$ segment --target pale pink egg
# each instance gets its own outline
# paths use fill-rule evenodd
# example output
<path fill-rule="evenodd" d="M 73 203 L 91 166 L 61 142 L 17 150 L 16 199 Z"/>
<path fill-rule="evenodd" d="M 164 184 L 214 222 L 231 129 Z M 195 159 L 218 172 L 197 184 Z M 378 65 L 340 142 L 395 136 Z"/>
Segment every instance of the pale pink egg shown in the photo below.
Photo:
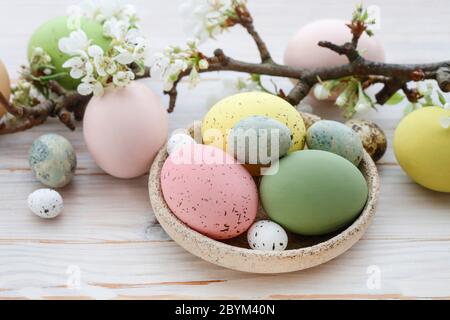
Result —
<path fill-rule="evenodd" d="M 124 88 L 107 89 L 104 95 L 100 97 L 93 97 L 87 107 L 84 118 L 84 136 L 88 148 L 97 165 L 110 175 L 120 178 L 134 178 L 147 173 L 158 151 L 163 147 L 168 135 L 168 116 L 158 96 L 146 86 L 136 82 Z"/>
<path fill-rule="evenodd" d="M 338 66 L 348 63 L 348 59 L 344 56 L 338 54 L 329 49 L 317 46 L 320 41 L 328 41 L 340 45 L 351 41 L 352 37 L 350 30 L 346 25 L 348 22 L 341 20 L 325 19 L 313 22 L 300 29 L 290 40 L 285 51 L 284 57 L 284 61 L 286 65 L 310 69 Z M 370 37 L 365 33 L 360 39 L 358 49 L 361 55 L 365 58 L 372 61 L 385 62 L 385 52 L 383 44 L 376 36 Z"/>
<path fill-rule="evenodd" d="M 165 200 L 172 211 L 177 217 L 191 228 L 211 238 L 220 240 L 233 238 L 240 235 L 248 230 L 255 220 L 258 208 L 258 194 L 256 185 L 252 177 L 244 167 L 237 163 L 235 159 L 218 148 L 198 144 L 196 145 L 187 145 L 178 149 L 168 157 L 162 169 L 161 176 L 162 189 Z"/>

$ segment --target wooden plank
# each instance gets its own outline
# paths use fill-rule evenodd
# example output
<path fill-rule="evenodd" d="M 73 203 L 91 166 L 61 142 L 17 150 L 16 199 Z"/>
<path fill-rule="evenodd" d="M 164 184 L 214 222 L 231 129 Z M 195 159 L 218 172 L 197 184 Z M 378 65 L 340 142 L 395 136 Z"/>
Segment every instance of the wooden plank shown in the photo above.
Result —
<path fill-rule="evenodd" d="M 397 298 L 420 297 L 425 298 L 450 297 L 449 241 L 362 240 L 351 250 L 339 258 L 319 267 L 301 272 L 282 275 L 252 275 L 223 269 L 202 261 L 172 243 L 71 244 L 54 244 L 32 243 L 12 244 L 0 243 L 0 298 L 37 297 L 134 298 L 210 298 L 217 297 L 229 299 L 253 298 L 340 298 L 348 296 L 355 298 Z M 366 284 L 374 275 L 374 269 L 380 275 L 380 288 Z M 81 290 L 67 289 L 68 278 L 74 283 L 81 283 Z"/>
<path fill-rule="evenodd" d="M 131 180 L 118 180 L 106 175 L 77 175 L 71 185 L 61 191 L 65 201 L 65 213 L 53 221 L 44 221 L 31 214 L 26 205 L 26 198 L 30 192 L 42 186 L 34 180 L 30 172 L 0 172 L 0 180 L 9 187 L 2 189 L 1 207 L 0 240 L 31 240 L 40 241 L 51 240 L 91 242 L 114 241 L 141 241 L 146 240 L 167 241 L 167 237 L 156 222 L 148 198 L 147 177 Z M 450 229 L 450 195 L 428 191 L 410 181 L 397 166 L 383 165 L 380 169 L 382 184 L 378 210 L 371 227 L 366 235 L 366 239 L 449 239 Z"/>

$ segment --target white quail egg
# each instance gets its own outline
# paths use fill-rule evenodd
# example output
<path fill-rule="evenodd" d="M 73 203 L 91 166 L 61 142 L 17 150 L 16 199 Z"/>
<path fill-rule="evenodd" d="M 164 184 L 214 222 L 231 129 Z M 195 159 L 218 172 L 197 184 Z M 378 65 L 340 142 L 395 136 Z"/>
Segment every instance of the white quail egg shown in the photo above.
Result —
<path fill-rule="evenodd" d="M 30 194 L 28 198 L 28 205 L 31 211 L 38 216 L 42 218 L 49 219 L 55 218 L 62 212 L 63 208 L 63 200 L 60 194 L 54 190 L 48 189 L 39 189 Z"/>
<path fill-rule="evenodd" d="M 288 244 L 288 237 L 286 232 L 281 226 L 274 222 L 267 220 L 262 220 L 253 224 L 249 230 L 247 236 L 248 242 L 251 248 L 255 250 L 270 251 L 281 251 L 285 250 Z"/>

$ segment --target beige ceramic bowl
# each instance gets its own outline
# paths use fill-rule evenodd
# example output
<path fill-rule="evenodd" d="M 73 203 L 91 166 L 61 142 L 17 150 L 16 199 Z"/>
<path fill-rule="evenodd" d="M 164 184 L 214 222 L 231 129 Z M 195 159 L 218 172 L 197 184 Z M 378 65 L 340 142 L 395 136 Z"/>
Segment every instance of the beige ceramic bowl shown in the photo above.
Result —
<path fill-rule="evenodd" d="M 224 267 L 245 272 L 256 273 L 267 273 L 271 274 L 297 271 L 320 265 L 342 254 L 354 245 L 362 236 L 368 227 L 374 214 L 379 191 L 379 178 L 376 167 L 369 155 L 365 153 L 360 168 L 366 179 L 369 187 L 369 195 L 367 204 L 359 217 L 352 225 L 337 233 L 319 237 L 303 237 L 289 233 L 289 245 L 286 251 L 275 252 L 259 251 L 249 249 L 245 234 L 237 238 L 224 242 L 217 241 L 207 237 L 191 229 L 177 218 L 168 207 L 163 197 L 161 189 L 160 175 L 162 167 L 168 155 L 165 146 L 157 156 L 151 168 L 149 180 L 149 190 L 151 203 L 157 219 L 163 228 L 174 241 L 191 253 L 211 263 Z M 264 219 L 266 215 L 261 208 L 257 219 Z"/>

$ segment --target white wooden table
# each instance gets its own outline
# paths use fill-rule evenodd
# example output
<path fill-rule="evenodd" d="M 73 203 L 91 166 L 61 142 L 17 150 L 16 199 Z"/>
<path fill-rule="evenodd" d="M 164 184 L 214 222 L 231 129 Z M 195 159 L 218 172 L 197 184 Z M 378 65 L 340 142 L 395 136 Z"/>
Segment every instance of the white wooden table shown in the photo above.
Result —
<path fill-rule="evenodd" d="M 148 198 L 147 177 L 127 181 L 115 179 L 103 173 L 94 163 L 87 151 L 82 136 L 82 127 L 71 133 L 55 120 L 45 125 L 23 133 L 0 137 L 0 298 L 67 298 L 128 299 L 221 298 L 232 299 L 251 298 L 450 298 L 450 195 L 430 192 L 412 183 L 397 165 L 391 148 L 379 165 L 382 186 L 378 212 L 369 230 L 361 241 L 342 256 L 322 266 L 306 271 L 283 275 L 253 275 L 231 271 L 206 263 L 186 252 L 168 238 L 155 220 Z M 389 62 L 417 62 L 448 59 L 450 54 L 450 5 L 444 0 L 423 1 L 419 0 L 373 1 L 369 4 L 380 5 L 382 14 L 382 28 L 378 33 L 385 42 Z M 27 208 L 26 199 L 29 193 L 42 186 L 33 177 L 27 162 L 27 152 L 32 141 L 40 135 L 49 132 L 60 133 L 72 142 L 78 154 L 79 166 L 73 183 L 62 191 L 66 206 L 64 214 L 54 221 L 44 221 L 32 215 Z M 323 17 L 346 18 L 350 16 L 353 6 L 361 1 L 315 0 L 311 1 L 279 0 L 250 0 L 257 27 L 273 52 L 274 57 L 281 60 L 285 44 L 293 32 L 306 22 Z M 27 41 L 32 31 L 46 19 L 64 13 L 71 0 L 0 0 L 0 57 L 13 73 L 25 59 Z M 143 29 L 150 39 L 154 50 L 159 50 L 171 43 L 182 43 L 185 37 L 176 12 L 178 1 L 134 0 L 142 18 Z M 222 94 L 221 76 L 234 78 L 235 74 L 209 74 L 196 90 L 189 91 L 182 85 L 177 110 L 170 117 L 170 129 L 187 126 L 193 119 L 200 119 L 207 110 L 211 93 Z M 229 55 L 248 60 L 257 58 L 256 51 L 244 31 L 237 29 L 204 46 L 204 51 L 208 52 L 220 45 Z M 383 107 L 380 112 L 369 115 L 385 129 L 390 139 L 402 113 L 401 107 Z M 161 85 L 155 81 L 148 81 L 151 87 L 161 92 Z M 282 81 L 283 86 L 289 88 L 289 82 Z"/>

